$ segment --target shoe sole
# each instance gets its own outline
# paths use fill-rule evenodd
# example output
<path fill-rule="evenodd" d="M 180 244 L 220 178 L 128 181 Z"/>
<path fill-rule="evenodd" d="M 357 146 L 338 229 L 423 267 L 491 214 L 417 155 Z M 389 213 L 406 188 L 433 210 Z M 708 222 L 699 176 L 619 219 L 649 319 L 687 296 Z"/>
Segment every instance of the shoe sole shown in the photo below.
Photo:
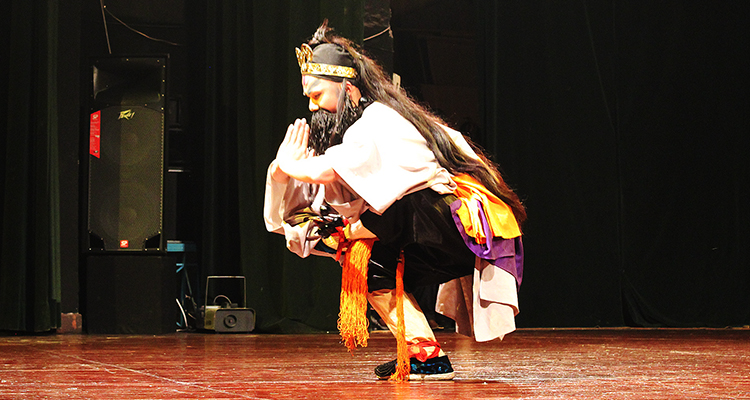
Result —
<path fill-rule="evenodd" d="M 453 380 L 456 372 L 449 372 L 451 373 L 435 374 L 409 374 L 409 381 L 436 381 Z M 378 377 L 379 380 L 388 380 L 391 376 L 386 376 L 384 377 Z"/>
<path fill-rule="evenodd" d="M 455 377 L 455 372 L 448 372 L 450 373 L 436 374 L 410 374 L 409 377 L 410 381 L 436 381 L 451 380 Z"/>

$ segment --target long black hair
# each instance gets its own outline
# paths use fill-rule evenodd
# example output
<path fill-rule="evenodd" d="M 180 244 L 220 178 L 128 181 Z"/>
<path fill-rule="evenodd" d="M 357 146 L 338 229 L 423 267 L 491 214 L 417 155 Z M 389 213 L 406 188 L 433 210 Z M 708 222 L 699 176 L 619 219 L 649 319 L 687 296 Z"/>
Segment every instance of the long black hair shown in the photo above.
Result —
<path fill-rule="evenodd" d="M 461 150 L 442 127 L 447 125 L 443 120 L 423 107 L 414 100 L 401 88 L 392 83 L 383 70 L 375 61 L 365 55 L 349 40 L 334 34 L 325 20 L 309 42 L 310 46 L 326 43 L 336 44 L 347 50 L 355 62 L 357 77 L 351 81 L 368 101 L 377 101 L 389 106 L 414 125 L 427 142 L 428 146 L 435 156 L 438 163 L 452 174 L 456 175 L 464 173 L 476 179 L 494 194 L 510 206 L 519 225 L 526 220 L 526 210 L 518 196 L 506 183 L 499 172 L 497 165 L 487 158 L 481 149 L 466 137 L 467 141 L 481 159 L 477 160 Z M 343 79 L 342 86 L 347 82 Z"/>

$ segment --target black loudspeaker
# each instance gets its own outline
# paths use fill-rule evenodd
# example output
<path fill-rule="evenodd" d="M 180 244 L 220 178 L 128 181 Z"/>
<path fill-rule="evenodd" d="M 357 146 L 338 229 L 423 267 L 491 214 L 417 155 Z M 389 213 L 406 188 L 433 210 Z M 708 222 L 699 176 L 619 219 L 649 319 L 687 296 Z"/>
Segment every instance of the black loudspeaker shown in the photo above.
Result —
<path fill-rule="evenodd" d="M 165 120 L 167 65 L 168 57 L 110 57 L 93 60 L 92 65 L 92 87 L 90 103 L 90 124 L 89 131 L 87 236 L 84 248 L 89 251 L 116 252 L 165 251 L 163 207 L 165 164 Z"/>
<path fill-rule="evenodd" d="M 110 255 L 91 255 L 86 258 L 85 289 L 85 296 L 83 313 L 84 327 L 88 333 L 97 334 L 161 334 L 174 332 L 176 328 L 177 307 L 175 303 L 177 281 L 175 271 L 175 261 L 172 257 L 153 255 L 131 255 L 114 254 Z"/>

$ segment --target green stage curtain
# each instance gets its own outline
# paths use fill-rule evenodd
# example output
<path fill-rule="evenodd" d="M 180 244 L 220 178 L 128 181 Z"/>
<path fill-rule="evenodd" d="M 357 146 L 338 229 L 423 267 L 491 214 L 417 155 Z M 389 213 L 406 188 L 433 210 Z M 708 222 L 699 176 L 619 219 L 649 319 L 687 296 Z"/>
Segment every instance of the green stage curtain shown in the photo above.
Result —
<path fill-rule="evenodd" d="M 709 327 L 743 326 L 750 324 L 750 212 L 750 163 L 746 160 L 750 146 L 747 86 L 747 31 L 743 23 L 749 3 L 697 1 L 638 4 L 626 1 L 582 1 L 512 1 L 482 2 L 477 20 L 481 22 L 485 97 L 483 101 L 489 146 L 526 200 L 529 217 L 525 230 L 526 265 L 520 300 L 519 326 L 583 327 L 596 326 Z"/>
<path fill-rule="evenodd" d="M 14 0 L 3 12 L 0 78 L 3 82 L 0 116 L 3 125 L 0 184 L 0 311 L 0 330 L 31 332 L 44 332 L 60 327 L 60 251 L 57 101 L 57 19 L 59 2 L 53 1 L 30 2 Z"/>
<path fill-rule="evenodd" d="M 286 131 L 286 126 L 296 118 L 309 117 L 306 100 L 303 96 L 294 48 L 311 37 L 324 18 L 342 34 L 361 40 L 363 27 L 363 1 L 308 1 L 254 2 L 238 0 L 207 3 L 206 15 L 206 133 L 204 145 L 205 213 L 203 219 L 203 265 L 205 274 L 241 274 L 247 277 L 248 305 L 256 310 L 258 332 L 300 332 L 334 330 L 336 326 L 340 285 L 340 267 L 333 260 L 316 257 L 302 259 L 286 250 L 282 235 L 267 233 L 262 214 L 266 172 Z"/>

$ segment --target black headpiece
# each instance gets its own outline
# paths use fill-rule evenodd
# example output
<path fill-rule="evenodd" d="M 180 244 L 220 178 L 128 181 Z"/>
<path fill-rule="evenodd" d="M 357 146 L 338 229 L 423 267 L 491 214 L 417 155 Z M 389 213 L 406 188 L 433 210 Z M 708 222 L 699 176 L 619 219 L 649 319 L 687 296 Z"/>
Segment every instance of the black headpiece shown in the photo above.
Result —
<path fill-rule="evenodd" d="M 319 75 L 349 78 L 355 78 L 357 75 L 354 61 L 349 53 L 342 47 L 336 44 L 330 43 L 323 43 L 318 45 L 313 49 L 307 44 L 302 44 L 300 48 L 295 49 L 298 61 L 302 75 Z"/>

